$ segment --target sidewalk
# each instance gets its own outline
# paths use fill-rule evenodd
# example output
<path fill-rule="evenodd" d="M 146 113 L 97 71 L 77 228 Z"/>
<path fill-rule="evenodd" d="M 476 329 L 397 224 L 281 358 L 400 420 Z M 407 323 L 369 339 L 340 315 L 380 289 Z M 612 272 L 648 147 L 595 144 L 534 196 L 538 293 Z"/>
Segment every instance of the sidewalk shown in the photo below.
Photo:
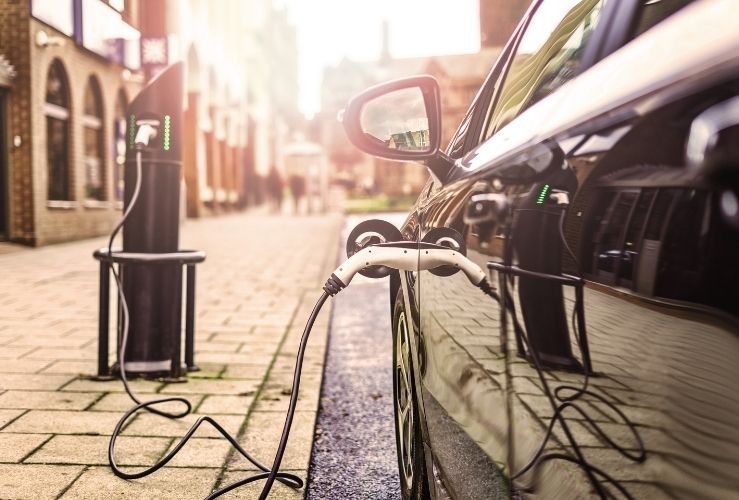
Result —
<path fill-rule="evenodd" d="M 170 498 L 201 499 L 215 488 L 251 474 L 254 467 L 228 450 L 230 446 L 213 431 L 202 428 L 171 464 L 149 477 L 129 482 L 116 478 L 107 466 L 108 437 L 123 411 L 131 406 L 119 381 L 97 382 L 85 379 L 96 370 L 98 270 L 91 251 L 106 244 L 102 238 L 0 255 L 0 492 L 0 498 Z M 267 465 L 271 463 L 284 420 L 298 341 L 309 313 L 335 263 L 341 220 L 338 215 L 302 217 L 272 216 L 250 213 L 186 222 L 181 231 L 181 247 L 205 250 L 209 256 L 198 272 L 195 362 L 203 369 L 183 384 L 136 381 L 133 385 L 145 400 L 147 394 L 185 394 L 193 404 L 196 415 L 175 422 L 150 414 L 139 414 L 124 430 L 117 461 L 135 470 L 151 464 L 169 450 L 199 414 L 211 414 L 229 431 L 238 434 L 244 447 Z M 306 478 L 324 358 L 330 305 L 325 306 L 316 324 L 307 352 L 299 405 L 282 468 Z M 255 498 L 263 483 L 259 481 L 223 498 Z M 275 483 L 273 498 L 302 498 L 302 494 Z"/>

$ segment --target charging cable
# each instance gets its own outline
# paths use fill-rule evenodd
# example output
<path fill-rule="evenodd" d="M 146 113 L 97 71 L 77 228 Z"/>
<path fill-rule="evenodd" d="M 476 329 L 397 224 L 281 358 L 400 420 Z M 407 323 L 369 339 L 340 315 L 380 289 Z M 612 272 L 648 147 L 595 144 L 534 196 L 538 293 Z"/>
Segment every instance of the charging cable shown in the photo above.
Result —
<path fill-rule="evenodd" d="M 266 480 L 259 498 L 265 500 L 270 492 L 275 479 L 297 490 L 305 484 L 299 476 L 279 471 L 286 448 L 297 404 L 303 362 L 308 339 L 315 321 L 321 309 L 330 296 L 334 296 L 349 285 L 355 274 L 372 265 L 382 265 L 403 271 L 428 270 L 443 266 L 454 266 L 463 271 L 472 283 L 488 294 L 494 293 L 487 280 L 485 272 L 462 254 L 443 246 L 425 243 L 407 242 L 396 242 L 370 246 L 358 252 L 337 268 L 324 285 L 323 292 L 316 303 L 305 325 L 300 342 L 295 366 L 291 393 L 286 417 L 276 454 L 271 468 L 266 467 L 253 457 L 215 420 L 208 416 L 202 416 L 194 423 L 173 449 L 152 466 L 136 472 L 126 472 L 119 467 L 115 460 L 115 449 L 116 441 L 127 421 L 141 409 L 171 419 L 179 419 L 191 413 L 192 405 L 186 398 L 176 396 L 145 401 L 141 401 L 133 391 L 126 376 L 125 355 L 129 332 L 129 309 L 121 283 L 119 271 L 112 267 L 122 311 L 122 321 L 118 349 L 118 356 L 121 378 L 126 392 L 135 404 L 124 414 L 116 425 L 110 439 L 108 450 L 108 458 L 110 466 L 115 475 L 124 479 L 137 479 L 153 473 L 168 463 L 182 449 L 204 421 L 210 424 L 225 437 L 238 452 L 262 471 L 227 485 L 211 493 L 205 500 L 212 500 L 243 485 L 260 480 Z M 142 123 L 136 137 L 136 182 L 130 202 L 122 217 L 112 232 L 108 244 L 108 251 L 111 256 L 113 242 L 135 206 L 141 190 L 142 166 L 142 150 L 156 133 L 156 124 Z M 170 413 L 155 407 L 166 403 L 179 403 L 184 405 L 183 411 Z"/>
<path fill-rule="evenodd" d="M 168 463 L 182 448 L 202 424 L 206 422 L 210 424 L 233 445 L 238 452 L 263 472 L 252 477 L 248 482 L 266 478 L 269 470 L 241 446 L 235 437 L 230 434 L 215 420 L 209 416 L 200 417 L 190 428 L 175 447 L 165 456 L 152 466 L 138 472 L 127 472 L 122 470 L 115 461 L 115 448 L 117 439 L 125 423 L 141 409 L 171 419 L 183 418 L 191 413 L 192 405 L 186 398 L 176 396 L 145 401 L 139 399 L 130 386 L 126 373 L 125 356 L 130 326 L 130 314 L 128 305 L 122 286 L 119 271 L 111 265 L 121 306 L 122 314 L 117 355 L 121 378 L 125 391 L 135 404 L 121 418 L 116 425 L 110 439 L 108 449 L 108 458 L 110 466 L 115 475 L 124 479 L 137 479 L 153 473 Z M 112 244 L 136 205 L 141 190 L 142 178 L 142 150 L 156 134 L 155 124 L 145 123 L 140 127 L 136 137 L 136 180 L 132 196 L 127 208 L 111 234 L 108 243 L 108 255 L 112 255 Z M 302 479 L 294 474 L 278 472 L 274 477 L 292 488 L 300 488 L 304 485 Z M 168 412 L 155 407 L 167 403 L 179 403 L 185 406 L 181 412 Z M 208 498 L 215 498 L 229 490 L 224 490 L 217 494 L 213 494 Z M 302 354 L 299 362 L 302 366 Z M 299 384 L 299 372 L 297 379 Z"/>

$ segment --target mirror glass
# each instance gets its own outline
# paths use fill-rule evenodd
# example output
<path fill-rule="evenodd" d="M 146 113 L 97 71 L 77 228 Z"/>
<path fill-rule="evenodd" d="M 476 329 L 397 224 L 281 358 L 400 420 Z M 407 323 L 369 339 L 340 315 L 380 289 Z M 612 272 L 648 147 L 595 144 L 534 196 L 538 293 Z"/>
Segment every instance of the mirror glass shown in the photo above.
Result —
<path fill-rule="evenodd" d="M 369 138 L 379 142 L 386 147 L 392 150 L 419 152 L 431 152 L 431 145 L 429 135 L 429 123 L 422 91 L 417 87 L 409 87 L 390 92 L 368 101 L 362 109 L 360 121 L 362 130 Z"/>

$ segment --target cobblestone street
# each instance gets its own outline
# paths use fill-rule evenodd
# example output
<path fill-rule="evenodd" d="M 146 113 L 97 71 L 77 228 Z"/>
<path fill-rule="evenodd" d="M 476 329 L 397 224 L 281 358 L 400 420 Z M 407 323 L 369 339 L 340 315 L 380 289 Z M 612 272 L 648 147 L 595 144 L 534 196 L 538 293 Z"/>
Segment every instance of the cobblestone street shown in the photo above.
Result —
<path fill-rule="evenodd" d="M 107 466 L 107 440 L 121 413 L 131 406 L 119 381 L 98 382 L 87 379 L 96 369 L 98 268 L 91 251 L 104 245 L 103 238 L 33 249 L 24 249 L 0 255 L 0 429 L 0 498 L 99 498 L 104 491 L 107 498 L 202 498 L 215 488 L 250 474 L 254 466 L 233 456 L 226 442 L 209 429 L 200 430 L 171 464 L 149 477 L 129 482 L 116 478 Z M 180 394 L 189 397 L 196 414 L 175 423 L 152 414 L 139 414 L 124 430 L 119 443 L 119 463 L 137 470 L 158 460 L 199 415 L 209 414 L 238 436 L 244 447 L 262 461 L 270 464 L 283 423 L 298 342 L 306 318 L 335 262 L 341 221 L 339 216 L 286 217 L 253 213 L 186 222 L 181 231 L 181 247 L 206 250 L 208 260 L 198 268 L 195 362 L 203 369 L 182 385 L 138 380 L 132 384 L 145 400 L 147 394 Z M 282 468 L 307 477 L 330 312 L 329 305 L 320 314 L 307 349 L 300 401 Z M 274 498 L 300 498 L 303 492 L 293 492 L 276 482 L 273 492 Z M 262 482 L 239 489 L 232 497 L 257 493 Z"/>

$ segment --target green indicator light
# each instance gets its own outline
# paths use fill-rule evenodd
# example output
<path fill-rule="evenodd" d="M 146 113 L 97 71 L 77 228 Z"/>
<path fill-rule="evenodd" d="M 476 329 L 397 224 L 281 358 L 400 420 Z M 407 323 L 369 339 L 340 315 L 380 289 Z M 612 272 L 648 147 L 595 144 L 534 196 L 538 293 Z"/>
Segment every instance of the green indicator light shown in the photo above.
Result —
<path fill-rule="evenodd" d="M 129 125 L 129 131 L 128 129 L 129 137 L 129 147 L 131 148 L 135 147 L 134 146 L 136 131 L 136 119 L 134 114 L 130 114 Z"/>
<path fill-rule="evenodd" d="M 168 152 L 170 148 L 170 127 L 171 119 L 169 115 L 165 115 L 164 120 L 164 126 L 163 149 Z"/>
<path fill-rule="evenodd" d="M 537 198 L 536 204 L 543 204 L 546 199 L 547 194 L 550 188 L 550 184 L 545 184 L 541 189 Z"/>

